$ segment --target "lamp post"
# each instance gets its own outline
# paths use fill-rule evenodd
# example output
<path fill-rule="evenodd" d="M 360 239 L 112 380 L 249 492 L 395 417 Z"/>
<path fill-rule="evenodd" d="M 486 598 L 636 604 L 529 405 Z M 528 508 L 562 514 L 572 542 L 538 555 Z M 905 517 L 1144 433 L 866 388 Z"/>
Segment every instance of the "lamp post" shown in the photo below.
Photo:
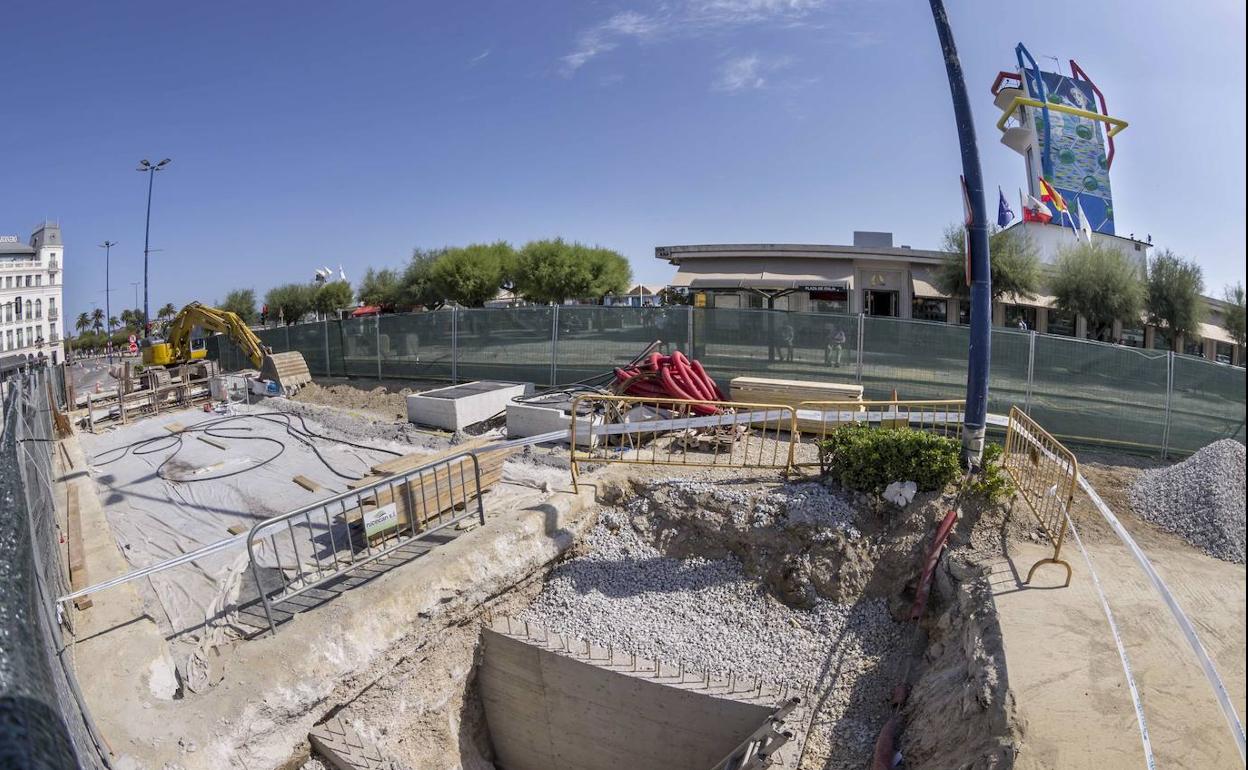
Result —
<path fill-rule="evenodd" d="M 106 249 L 106 286 L 105 290 L 106 300 L 106 323 L 107 335 L 105 344 L 108 351 L 108 359 L 111 364 L 112 360 L 111 337 L 111 311 L 110 302 L 111 296 L 109 284 L 109 275 L 111 246 L 117 245 L 117 242 L 107 240 L 98 246 Z"/>
<path fill-rule="evenodd" d="M 149 173 L 149 185 L 147 201 L 144 247 L 144 271 L 143 284 L 144 288 L 143 321 L 143 330 L 145 340 L 150 336 L 150 329 L 148 301 L 149 296 L 148 287 L 148 277 L 150 222 L 151 204 L 154 177 L 154 173 L 163 169 L 172 159 L 166 158 L 155 164 L 146 159 L 140 160 L 137 171 Z"/>
<path fill-rule="evenodd" d="M 963 173 L 964 193 L 968 210 L 966 241 L 968 246 L 967 280 L 970 286 L 971 317 L 966 400 L 962 438 L 963 461 L 968 467 L 977 468 L 981 465 L 986 426 L 991 330 L 991 290 L 990 261 L 985 199 L 975 133 L 968 95 L 953 35 L 942 0 L 929 0 L 945 63 L 959 140 Z"/>

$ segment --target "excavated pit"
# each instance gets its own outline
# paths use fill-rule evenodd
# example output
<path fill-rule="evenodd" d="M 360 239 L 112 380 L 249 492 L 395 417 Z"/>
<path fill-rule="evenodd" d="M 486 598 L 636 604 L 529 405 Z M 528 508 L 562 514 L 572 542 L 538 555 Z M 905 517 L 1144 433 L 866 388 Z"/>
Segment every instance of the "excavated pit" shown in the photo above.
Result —
<path fill-rule="evenodd" d="M 608 655 L 627 669 L 623 655 L 670 677 L 738 682 L 731 689 L 760 695 L 755 705 L 772 709 L 790 695 L 801 695 L 805 706 L 790 718 L 796 739 L 784 749 L 785 767 L 830 769 L 867 767 L 878 735 L 895 710 L 889 699 L 899 683 L 909 687 L 898 748 L 908 767 L 1011 768 L 1019 737 L 992 597 L 975 553 L 1006 525 L 999 514 L 966 507 L 935 577 L 928 613 L 919 626 L 906 623 L 919 566 L 936 525 L 952 501 L 939 495 L 921 495 L 905 510 L 879 505 L 814 481 L 740 480 L 709 472 L 676 479 L 632 478 L 608 489 L 597 522 L 550 572 L 498 599 L 489 612 L 506 617 L 562 656 L 577 655 L 601 668 Z M 686 718 L 651 692 L 634 694 L 624 710 L 581 724 L 581 711 L 600 709 L 592 695 L 610 687 L 531 664 L 482 667 L 491 647 L 481 642 L 484 616 L 424 640 L 340 711 L 391 758 L 416 768 L 437 760 L 438 766 L 472 768 L 595 768 L 588 755 L 639 767 L 657 766 L 646 741 L 630 757 L 593 725 L 628 725 L 631 718 L 678 743 Z M 529 742 L 517 756 L 515 741 L 491 734 L 491 719 L 547 738 Z M 499 678 L 526 697 L 497 696 Z M 482 671 L 490 672 L 496 693 L 481 693 Z M 640 734 L 635 725 L 614 735 Z M 578 740 L 599 747 L 593 755 Z"/>

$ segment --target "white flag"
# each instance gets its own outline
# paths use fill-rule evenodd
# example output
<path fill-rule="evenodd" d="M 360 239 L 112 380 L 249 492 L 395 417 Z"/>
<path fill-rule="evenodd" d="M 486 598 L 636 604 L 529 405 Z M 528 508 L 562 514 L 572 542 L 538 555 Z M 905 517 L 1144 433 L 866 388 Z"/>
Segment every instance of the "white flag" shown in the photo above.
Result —
<path fill-rule="evenodd" d="M 1092 239 L 1092 229 L 1090 226 L 1089 220 L 1082 207 L 1081 196 L 1077 198 L 1077 212 L 1080 222 L 1080 230 L 1090 245 Z"/>

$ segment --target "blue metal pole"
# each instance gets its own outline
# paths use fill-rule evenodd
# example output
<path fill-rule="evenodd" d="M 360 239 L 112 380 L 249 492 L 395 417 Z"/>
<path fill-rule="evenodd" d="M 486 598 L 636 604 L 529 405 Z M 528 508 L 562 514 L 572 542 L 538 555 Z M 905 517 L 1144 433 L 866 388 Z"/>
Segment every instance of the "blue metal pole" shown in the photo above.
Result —
<path fill-rule="evenodd" d="M 143 336 L 145 340 L 150 337 L 148 277 L 150 220 L 152 189 L 155 167 L 150 167 L 148 171 L 149 175 L 149 188 L 148 192 L 145 225 L 144 256 L 143 295 L 144 331 Z"/>
<path fill-rule="evenodd" d="M 951 92 L 960 146 L 963 171 L 970 208 L 970 222 L 967 233 L 970 262 L 970 284 L 971 314 L 966 403 L 963 431 L 963 462 L 970 467 L 978 467 L 981 463 L 986 425 L 991 332 L 991 275 L 985 197 L 972 114 L 964 78 L 952 32 L 942 0 L 929 0 L 940 41 Z"/>

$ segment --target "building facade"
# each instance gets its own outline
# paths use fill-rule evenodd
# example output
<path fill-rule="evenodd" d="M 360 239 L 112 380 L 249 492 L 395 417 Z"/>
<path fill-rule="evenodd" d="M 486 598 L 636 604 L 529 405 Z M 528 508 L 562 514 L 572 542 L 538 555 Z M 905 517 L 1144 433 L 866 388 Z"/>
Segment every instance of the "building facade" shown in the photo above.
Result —
<path fill-rule="evenodd" d="M 970 302 L 942 292 L 937 273 L 946 253 L 893 245 L 891 233 L 855 232 L 853 245 L 786 244 L 717 244 L 658 246 L 655 257 L 678 267 L 670 287 L 688 293 L 696 307 L 749 308 L 858 314 L 935 322 L 969 324 Z M 1061 312 L 1050 294 L 1042 293 L 1030 298 L 1006 296 L 993 304 L 993 325 L 1071 337 L 1090 338 L 1087 320 Z M 1180 351 L 1223 363 L 1244 364 L 1244 350 L 1234 345 L 1225 327 L 1226 302 L 1206 297 L 1207 313 L 1199 337 L 1179 340 Z M 1043 267 L 1052 266 L 1062 245 L 1075 242 L 1070 229 L 1027 223 L 1014 225 L 1020 234 L 1033 239 Z M 1116 322 L 1107 341 L 1140 348 L 1169 349 L 1169 342 L 1162 331 L 1147 325 L 1142 318 L 1134 322 Z M 1093 233 L 1093 238 L 1125 253 L 1143 269 L 1151 244 L 1104 233 Z"/>
<path fill-rule="evenodd" d="M 62 361 L 63 319 L 63 247 L 59 223 L 45 222 L 33 231 L 27 243 L 15 235 L 0 235 L 0 351 L 5 357 L 20 356 L 28 360 L 47 359 L 56 364 Z"/>

